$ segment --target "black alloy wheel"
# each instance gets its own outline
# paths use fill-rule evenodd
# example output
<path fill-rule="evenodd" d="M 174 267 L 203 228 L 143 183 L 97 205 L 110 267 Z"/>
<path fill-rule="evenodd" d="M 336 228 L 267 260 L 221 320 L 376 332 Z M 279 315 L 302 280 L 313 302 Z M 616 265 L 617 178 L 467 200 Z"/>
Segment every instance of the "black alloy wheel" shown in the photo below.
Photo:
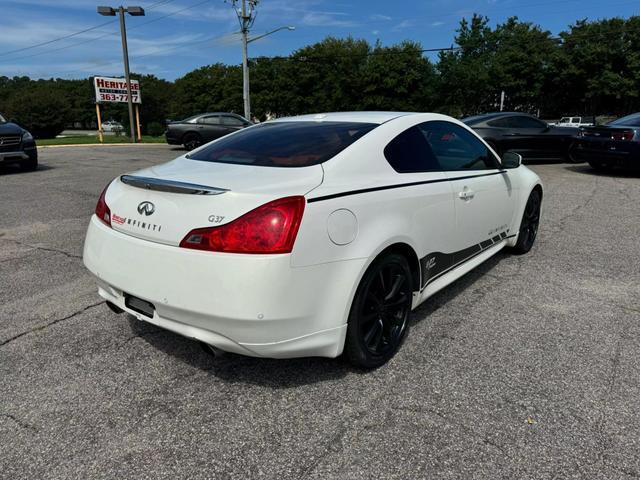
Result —
<path fill-rule="evenodd" d="M 184 136 L 183 143 L 184 147 L 189 151 L 194 149 L 197 148 L 202 145 L 202 140 L 200 136 L 198 134 L 194 133 L 190 133 Z"/>
<path fill-rule="evenodd" d="M 526 204 L 521 223 L 517 243 L 513 249 L 516 254 L 523 254 L 529 252 L 535 241 L 539 225 L 541 205 L 541 197 L 540 193 L 537 189 L 532 191 Z"/>
<path fill-rule="evenodd" d="M 376 368 L 387 362 L 397 351 L 401 345 L 407 331 L 413 291 L 411 271 L 405 257 L 398 254 L 390 254 L 376 261 L 365 274 L 359 286 L 350 311 L 345 349 L 346 354 L 352 364 L 364 368 Z"/>

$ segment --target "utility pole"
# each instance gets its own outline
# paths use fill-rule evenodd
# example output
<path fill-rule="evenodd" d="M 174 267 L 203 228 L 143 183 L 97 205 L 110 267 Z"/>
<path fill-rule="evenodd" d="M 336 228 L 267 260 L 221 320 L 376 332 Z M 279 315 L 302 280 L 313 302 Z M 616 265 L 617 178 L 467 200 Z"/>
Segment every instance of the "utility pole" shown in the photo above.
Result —
<path fill-rule="evenodd" d="M 242 40 L 242 53 L 243 57 L 242 61 L 243 75 L 243 95 L 244 117 L 251 122 L 250 91 L 249 71 L 248 58 L 248 44 L 282 30 L 287 30 L 291 31 L 295 30 L 295 26 L 282 26 L 263 34 L 253 38 L 249 38 L 250 29 L 253 25 L 257 14 L 256 9 L 259 0 L 230 0 L 238 18 Z"/>
<path fill-rule="evenodd" d="M 242 38 L 242 53 L 243 57 L 242 61 L 243 75 L 243 94 L 244 116 L 247 120 L 251 120 L 250 98 L 249 85 L 249 76 L 248 55 L 249 31 L 255 20 L 256 13 L 255 10 L 259 0 L 232 0 L 233 7 L 236 12 L 240 26 Z M 239 2 L 242 2 L 240 7 Z"/>
<path fill-rule="evenodd" d="M 126 88 L 130 127 L 130 138 L 133 143 L 137 143 L 136 130 L 136 125 L 134 122 L 134 113 L 131 88 L 128 50 L 125 23 L 125 13 L 135 16 L 145 16 L 144 8 L 137 6 L 131 6 L 126 8 L 122 6 L 116 8 L 104 6 L 98 6 L 97 11 L 100 15 L 107 16 L 115 16 L 117 11 L 119 15 L 124 64 Z"/>

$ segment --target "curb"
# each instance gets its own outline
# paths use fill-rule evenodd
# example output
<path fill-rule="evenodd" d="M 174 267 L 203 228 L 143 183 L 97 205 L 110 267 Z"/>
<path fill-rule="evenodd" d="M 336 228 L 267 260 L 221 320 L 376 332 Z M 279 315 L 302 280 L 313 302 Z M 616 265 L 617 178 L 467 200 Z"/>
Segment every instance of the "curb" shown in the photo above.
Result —
<path fill-rule="evenodd" d="M 72 144 L 54 145 L 50 145 L 36 146 L 39 150 L 41 149 L 69 147 L 120 147 L 143 146 L 171 146 L 165 143 L 102 143 L 93 143 L 91 144 Z"/>

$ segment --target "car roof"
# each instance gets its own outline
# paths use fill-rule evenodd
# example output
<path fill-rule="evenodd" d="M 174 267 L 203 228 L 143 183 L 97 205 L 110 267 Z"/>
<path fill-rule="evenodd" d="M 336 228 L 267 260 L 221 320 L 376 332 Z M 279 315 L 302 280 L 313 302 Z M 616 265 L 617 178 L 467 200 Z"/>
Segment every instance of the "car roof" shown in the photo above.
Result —
<path fill-rule="evenodd" d="M 516 115 L 521 116 L 525 116 L 533 118 L 538 118 L 533 115 L 527 113 L 521 112 L 491 112 L 489 113 L 471 116 L 462 119 L 462 122 L 468 125 L 477 125 L 481 123 L 499 118 L 511 116 Z"/>
<path fill-rule="evenodd" d="M 289 117 L 285 117 L 272 120 L 273 122 L 288 121 L 304 121 L 327 122 L 342 122 L 365 123 L 381 124 L 393 119 L 403 116 L 414 115 L 419 114 L 414 112 L 397 112 L 375 111 L 353 111 L 349 112 L 331 112 L 311 114 Z"/>
<path fill-rule="evenodd" d="M 193 118 L 211 115 L 224 115 L 231 116 L 240 117 L 240 115 L 234 113 L 226 112 L 206 112 L 208 113 L 203 113 L 195 115 L 188 118 Z"/>

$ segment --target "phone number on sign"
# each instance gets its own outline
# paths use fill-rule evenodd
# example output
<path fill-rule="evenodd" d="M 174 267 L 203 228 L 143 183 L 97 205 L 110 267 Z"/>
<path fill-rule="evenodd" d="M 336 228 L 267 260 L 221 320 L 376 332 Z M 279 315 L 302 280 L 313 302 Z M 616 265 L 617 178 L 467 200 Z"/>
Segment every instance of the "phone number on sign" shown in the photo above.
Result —
<path fill-rule="evenodd" d="M 127 102 L 127 94 L 120 94 L 104 93 L 100 93 L 100 101 L 108 101 L 123 102 Z M 132 94 L 132 99 L 133 103 L 138 101 L 138 95 L 134 94 Z"/>

